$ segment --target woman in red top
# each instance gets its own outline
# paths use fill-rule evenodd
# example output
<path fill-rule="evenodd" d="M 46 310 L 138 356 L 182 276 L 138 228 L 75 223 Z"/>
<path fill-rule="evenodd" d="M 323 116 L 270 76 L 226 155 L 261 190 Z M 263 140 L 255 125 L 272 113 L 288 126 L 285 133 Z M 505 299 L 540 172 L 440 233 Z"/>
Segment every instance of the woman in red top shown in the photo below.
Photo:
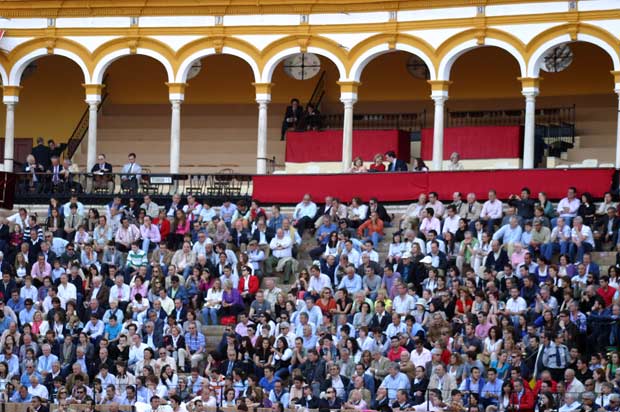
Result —
<path fill-rule="evenodd" d="M 250 208 L 250 216 L 251 222 L 254 222 L 261 215 L 266 217 L 266 211 L 261 207 L 260 206 L 257 200 L 252 200 Z"/>
<path fill-rule="evenodd" d="M 160 233 L 160 237 L 162 240 L 167 239 L 170 233 L 170 222 L 167 218 L 165 210 L 160 210 L 158 217 L 153 220 L 153 224 L 158 227 Z"/>
<path fill-rule="evenodd" d="M 459 298 L 456 303 L 456 315 L 462 316 L 466 316 L 467 314 L 471 312 L 473 302 L 470 295 L 468 290 L 463 287 L 459 289 Z"/>
<path fill-rule="evenodd" d="M 374 172 L 384 172 L 386 169 L 384 164 L 383 163 L 383 156 L 380 152 L 374 156 L 374 163 L 369 167 L 369 171 Z"/>
<path fill-rule="evenodd" d="M 321 292 L 320 299 L 316 300 L 316 304 L 321 310 L 323 315 L 331 314 L 332 310 L 336 309 L 336 302 L 331 295 L 331 292 L 329 288 L 324 288 Z"/>

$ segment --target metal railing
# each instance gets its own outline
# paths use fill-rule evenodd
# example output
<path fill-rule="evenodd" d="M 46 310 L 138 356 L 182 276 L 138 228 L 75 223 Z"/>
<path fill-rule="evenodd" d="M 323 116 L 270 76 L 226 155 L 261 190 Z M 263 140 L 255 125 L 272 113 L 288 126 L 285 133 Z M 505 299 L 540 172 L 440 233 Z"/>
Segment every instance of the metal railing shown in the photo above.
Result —
<path fill-rule="evenodd" d="M 96 204 L 109 201 L 111 195 L 119 195 L 123 197 L 150 195 L 155 199 L 168 197 L 174 194 L 188 195 L 192 194 L 198 197 L 219 200 L 227 199 L 236 200 L 250 197 L 252 193 L 252 175 L 246 174 L 236 174 L 232 171 L 213 174 L 174 174 L 148 173 L 143 171 L 142 175 L 124 174 L 117 173 L 102 175 L 96 175 L 88 173 L 73 174 L 56 183 L 52 182 L 52 176 L 48 173 L 41 173 L 34 176 L 30 173 L 16 173 L 16 188 L 15 203 L 47 202 L 51 196 L 65 198 L 73 194 L 78 194 L 88 202 Z"/>
<path fill-rule="evenodd" d="M 368 113 L 354 114 L 353 119 L 353 128 L 358 130 L 389 129 L 398 129 L 412 132 L 419 131 L 426 126 L 426 110 L 416 113 Z M 336 129 L 342 129 L 344 120 L 344 114 L 330 114 L 324 115 L 323 124 L 325 128 Z"/>
<path fill-rule="evenodd" d="M 77 150 L 86 135 L 88 131 L 89 123 L 89 107 L 87 107 L 81 117 L 68 141 L 65 156 L 66 158 L 71 159 Z M 102 109 L 103 105 L 107 99 L 108 93 L 105 87 L 102 90 L 102 94 L 101 101 L 98 106 L 97 111 L 98 112 Z M 109 76 L 107 74 L 104 78 L 102 83 L 105 85 Z"/>
<path fill-rule="evenodd" d="M 325 86 L 326 82 L 325 81 L 326 71 L 322 71 L 310 97 L 307 104 L 310 104 L 318 110 L 320 109 L 320 105 L 325 94 Z"/>

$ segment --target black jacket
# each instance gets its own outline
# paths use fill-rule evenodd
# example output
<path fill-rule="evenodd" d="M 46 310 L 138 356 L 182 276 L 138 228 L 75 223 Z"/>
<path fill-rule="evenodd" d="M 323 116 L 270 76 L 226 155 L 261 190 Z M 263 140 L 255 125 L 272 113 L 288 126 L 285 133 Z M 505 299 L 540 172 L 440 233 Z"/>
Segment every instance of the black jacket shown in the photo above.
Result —
<path fill-rule="evenodd" d="M 388 172 L 392 172 L 407 171 L 408 169 L 407 165 L 403 160 L 397 159 L 396 160 L 395 164 L 393 163 L 389 163 L 387 170 Z"/>

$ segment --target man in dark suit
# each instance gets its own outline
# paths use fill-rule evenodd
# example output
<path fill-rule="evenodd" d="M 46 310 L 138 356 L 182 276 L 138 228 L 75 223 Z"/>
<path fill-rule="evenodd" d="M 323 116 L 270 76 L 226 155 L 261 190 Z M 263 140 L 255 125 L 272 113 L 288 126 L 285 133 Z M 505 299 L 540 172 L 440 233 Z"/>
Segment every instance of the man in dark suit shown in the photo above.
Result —
<path fill-rule="evenodd" d="M 49 412 L 49 408 L 44 405 L 41 398 L 38 396 L 32 396 L 31 401 L 32 405 L 27 408 L 27 412 Z"/>
<path fill-rule="evenodd" d="M 93 278 L 91 287 L 89 292 L 87 293 L 85 301 L 89 302 L 94 299 L 102 303 L 104 307 L 108 304 L 109 296 L 109 289 L 106 285 L 102 283 L 101 277 L 97 276 Z"/>
<path fill-rule="evenodd" d="M 492 270 L 496 273 L 502 271 L 504 267 L 509 261 L 508 256 L 506 250 L 502 248 L 498 240 L 493 240 L 491 244 L 491 249 L 492 249 L 488 255 L 485 263 L 485 267 Z"/>
<path fill-rule="evenodd" d="M 51 163 L 46 172 L 50 175 L 48 182 L 50 191 L 57 191 L 62 190 L 65 183 L 64 167 L 60 163 L 60 158 L 54 155 L 51 159 Z"/>
<path fill-rule="evenodd" d="M 371 320 L 368 326 L 368 329 L 373 331 L 377 329 L 383 331 L 387 329 L 387 327 L 391 322 L 391 317 L 385 310 L 385 305 L 383 301 L 377 301 L 375 304 L 375 312 L 371 319 Z"/>
<path fill-rule="evenodd" d="M 389 151 L 385 153 L 385 157 L 388 162 L 387 172 L 392 172 L 407 171 L 408 169 L 407 164 L 403 160 L 397 159 L 394 151 Z"/>
<path fill-rule="evenodd" d="M 0 218 L 0 251 L 4 252 L 5 253 L 7 252 L 10 239 L 9 227 L 8 222 L 6 218 Z"/>
<path fill-rule="evenodd" d="M 5 303 L 11 298 L 12 291 L 17 289 L 17 286 L 15 282 L 11 277 L 11 274 L 8 272 L 3 272 L 2 277 L 2 282 L 0 282 L 0 292 L 2 296 Z"/>
<path fill-rule="evenodd" d="M 31 153 L 35 158 L 37 163 L 42 166 L 44 170 L 48 170 L 50 165 L 50 148 L 44 144 L 44 139 L 41 137 L 37 137 L 37 145 L 33 148 Z"/>
<path fill-rule="evenodd" d="M 169 316 L 173 317 L 176 321 L 177 323 L 182 324 L 187 320 L 187 309 L 183 304 L 182 299 L 178 298 L 177 297 L 174 301 L 175 305 L 174 309 L 172 311 Z"/>
<path fill-rule="evenodd" d="M 615 207 L 609 207 L 606 212 L 608 213 L 600 219 L 600 222 L 597 228 L 599 235 L 595 235 L 596 251 L 602 251 L 603 243 L 611 242 L 612 244 L 610 250 L 614 250 L 618 240 L 618 232 L 620 228 L 620 217 L 617 216 L 617 211 Z"/>
<path fill-rule="evenodd" d="M 110 189 L 112 184 L 112 179 L 111 175 L 113 172 L 113 168 L 111 164 L 107 162 L 104 154 L 99 154 L 97 158 L 97 163 L 92 167 L 91 172 L 93 174 L 94 182 L 94 189 Z"/>
<path fill-rule="evenodd" d="M 281 140 L 284 140 L 286 133 L 289 128 L 297 128 L 303 116 L 303 108 L 296 97 L 291 100 L 291 105 L 287 107 L 282 125 L 281 136 Z"/>
<path fill-rule="evenodd" d="M 162 329 L 156 330 L 154 323 L 150 321 L 147 321 L 144 328 L 142 339 L 143 343 L 146 343 L 149 347 L 154 348 L 159 348 L 163 346 L 163 338 Z"/>
<path fill-rule="evenodd" d="M 239 361 L 237 361 L 236 356 L 236 351 L 230 348 L 227 352 L 227 359 L 221 363 L 219 369 L 219 373 L 227 377 L 232 377 L 232 371 L 236 369 L 243 369 L 243 364 Z"/>
<path fill-rule="evenodd" d="M 343 389 L 342 393 L 337 394 L 341 401 L 346 401 L 348 396 L 345 389 L 349 386 L 350 381 L 347 377 L 340 374 L 340 368 L 336 364 L 332 364 L 329 368 L 329 373 L 326 379 L 323 383 L 323 387 L 321 389 L 325 391 L 329 388 L 342 387 Z"/>

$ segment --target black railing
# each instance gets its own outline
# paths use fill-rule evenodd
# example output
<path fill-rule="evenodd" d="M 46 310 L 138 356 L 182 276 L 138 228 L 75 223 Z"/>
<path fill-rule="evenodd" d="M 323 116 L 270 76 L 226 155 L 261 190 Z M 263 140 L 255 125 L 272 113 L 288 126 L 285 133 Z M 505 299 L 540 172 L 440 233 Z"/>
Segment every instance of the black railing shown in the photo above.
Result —
<path fill-rule="evenodd" d="M 542 108 L 536 109 L 535 116 L 536 128 L 535 133 L 538 138 L 542 138 L 549 149 L 549 156 L 558 156 L 562 152 L 574 146 L 575 132 L 575 105 L 563 107 Z M 525 122 L 525 111 L 521 109 L 510 110 L 506 109 L 499 110 L 463 111 L 446 111 L 446 127 L 478 126 L 503 126 L 518 125 L 523 126 Z"/>
<path fill-rule="evenodd" d="M 353 119 L 353 128 L 358 130 L 369 129 L 375 129 L 379 130 L 384 129 L 396 129 L 414 132 L 419 131 L 426 126 L 426 111 L 415 113 L 370 113 L 354 114 Z M 325 128 L 336 129 L 342 129 L 344 120 L 344 114 L 329 114 L 324 116 L 323 123 Z"/>
<path fill-rule="evenodd" d="M 16 173 L 16 189 L 15 203 L 47 202 L 51 196 L 65 198 L 73 194 L 79 194 L 85 202 L 95 204 L 109 202 L 111 195 L 119 195 L 125 197 L 149 195 L 156 199 L 167 199 L 174 194 L 192 194 L 200 198 L 205 198 L 220 201 L 227 198 L 233 200 L 250 197 L 252 193 L 252 175 L 235 174 L 231 173 L 204 174 L 167 174 L 157 173 L 136 175 L 124 174 L 95 175 L 91 174 L 74 174 L 54 184 L 52 177 L 49 173 L 37 174 L 36 179 L 29 173 Z"/>
<path fill-rule="evenodd" d="M 65 154 L 65 158 L 71 159 L 74 155 L 87 133 L 89 125 L 89 107 L 87 107 L 81 117 L 67 143 L 67 146 Z M 108 93 L 105 87 L 102 90 L 102 94 L 101 101 L 98 106 L 98 112 L 102 109 L 103 105 L 107 99 Z M 109 76 L 107 74 L 103 80 L 103 84 L 105 85 Z"/>
<path fill-rule="evenodd" d="M 326 71 L 322 71 L 320 75 L 318 80 L 307 104 L 311 104 L 315 109 L 320 110 L 320 105 L 325 94 L 325 86 L 326 82 L 325 81 Z"/>

